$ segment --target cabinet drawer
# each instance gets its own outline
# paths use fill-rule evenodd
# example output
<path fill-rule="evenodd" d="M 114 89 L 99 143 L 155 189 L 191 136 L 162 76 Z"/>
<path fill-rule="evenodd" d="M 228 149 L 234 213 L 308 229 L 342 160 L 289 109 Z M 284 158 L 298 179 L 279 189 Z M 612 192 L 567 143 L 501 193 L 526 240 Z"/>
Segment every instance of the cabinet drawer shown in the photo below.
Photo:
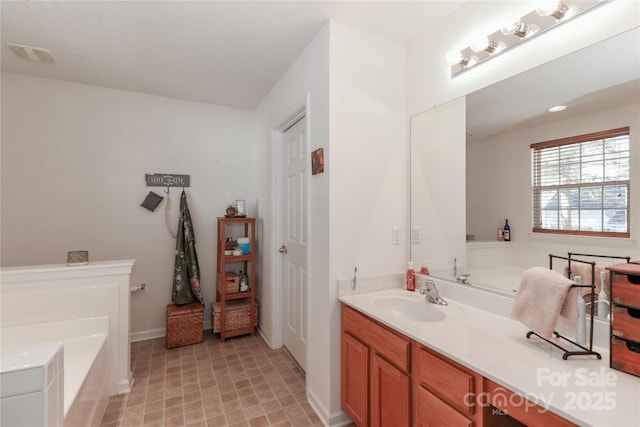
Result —
<path fill-rule="evenodd" d="M 401 369 L 408 372 L 410 368 L 410 343 L 409 339 L 402 336 L 368 318 L 350 307 L 342 305 L 342 326 L 343 330 L 350 333 L 382 355 L 389 361 Z"/>
<path fill-rule="evenodd" d="M 613 309 L 612 331 L 615 336 L 629 339 L 640 343 L 640 309 L 636 308 L 636 309 L 613 305 Z"/>
<path fill-rule="evenodd" d="M 461 426 L 470 427 L 474 426 L 474 422 L 464 416 L 422 386 L 418 386 L 417 389 L 416 406 L 417 404 L 416 419 L 413 425 L 421 427 Z"/>
<path fill-rule="evenodd" d="M 464 414 L 472 416 L 475 410 L 474 400 L 475 384 L 475 380 L 474 375 L 442 359 L 442 356 L 437 356 L 423 346 L 417 346 L 416 355 L 416 376 L 418 383 L 423 385 L 446 401 L 452 406 Z"/>
<path fill-rule="evenodd" d="M 619 370 L 636 376 L 640 376 L 640 343 L 638 342 L 629 341 L 612 336 L 611 341 L 611 368 Z"/>
<path fill-rule="evenodd" d="M 636 308 L 640 308 L 640 271 L 634 275 L 619 274 L 619 273 L 614 274 L 612 287 L 613 297 L 612 299 L 614 303 Z"/>

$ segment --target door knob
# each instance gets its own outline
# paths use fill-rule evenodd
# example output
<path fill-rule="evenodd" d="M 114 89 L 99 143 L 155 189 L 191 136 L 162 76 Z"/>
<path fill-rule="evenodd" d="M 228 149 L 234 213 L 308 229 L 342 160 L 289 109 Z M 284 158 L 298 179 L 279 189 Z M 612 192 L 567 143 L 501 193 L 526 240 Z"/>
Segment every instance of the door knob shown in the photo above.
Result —
<path fill-rule="evenodd" d="M 282 245 L 279 249 L 279 252 L 282 253 L 286 253 L 288 252 L 288 248 L 286 246 Z"/>

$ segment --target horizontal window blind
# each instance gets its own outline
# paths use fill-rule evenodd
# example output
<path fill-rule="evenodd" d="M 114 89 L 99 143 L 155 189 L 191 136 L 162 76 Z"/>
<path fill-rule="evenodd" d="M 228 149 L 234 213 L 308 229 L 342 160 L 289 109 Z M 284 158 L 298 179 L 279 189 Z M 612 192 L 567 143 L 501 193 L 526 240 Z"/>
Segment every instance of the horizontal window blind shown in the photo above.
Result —
<path fill-rule="evenodd" d="M 629 128 L 629 127 L 532 144 L 532 205 L 533 231 L 544 233 L 578 234 L 619 237 L 629 237 L 630 195 Z"/>

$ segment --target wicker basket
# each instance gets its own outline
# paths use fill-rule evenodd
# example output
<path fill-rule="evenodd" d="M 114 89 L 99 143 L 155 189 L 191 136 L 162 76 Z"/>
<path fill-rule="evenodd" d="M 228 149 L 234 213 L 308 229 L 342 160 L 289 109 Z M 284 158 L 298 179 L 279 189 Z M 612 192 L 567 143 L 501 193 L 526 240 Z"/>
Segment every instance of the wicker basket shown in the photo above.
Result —
<path fill-rule="evenodd" d="M 225 316 L 226 320 L 225 325 L 225 331 L 227 331 L 244 328 L 250 326 L 250 317 L 249 313 L 250 305 L 250 301 L 237 300 L 233 301 L 227 301 L 225 309 Z M 221 331 L 220 322 L 220 313 L 221 309 L 220 302 L 216 302 L 212 304 L 213 333 L 218 333 Z M 258 305 L 256 302 L 254 311 L 255 313 L 255 322 L 254 326 L 257 326 L 258 310 Z"/>
<path fill-rule="evenodd" d="M 239 290 L 239 277 L 237 273 L 233 272 L 226 272 L 225 275 L 225 293 L 228 294 L 233 293 L 237 293 Z"/>
<path fill-rule="evenodd" d="M 237 241 L 233 240 L 229 241 L 225 241 L 225 250 L 233 250 L 237 245 Z"/>
<path fill-rule="evenodd" d="M 167 305 L 166 334 L 166 348 L 169 349 L 203 342 L 203 316 L 204 306 L 198 302 L 192 303 L 180 306 L 173 304 Z"/>

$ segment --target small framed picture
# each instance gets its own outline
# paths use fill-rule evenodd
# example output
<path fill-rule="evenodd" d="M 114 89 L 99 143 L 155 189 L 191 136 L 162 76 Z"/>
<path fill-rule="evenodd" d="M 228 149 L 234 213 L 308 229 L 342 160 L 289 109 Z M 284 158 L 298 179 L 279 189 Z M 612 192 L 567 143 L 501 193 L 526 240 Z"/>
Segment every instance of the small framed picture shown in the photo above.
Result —
<path fill-rule="evenodd" d="M 324 172 L 324 163 L 323 148 L 318 148 L 312 152 L 311 158 L 312 170 L 312 175 L 320 174 Z"/>

